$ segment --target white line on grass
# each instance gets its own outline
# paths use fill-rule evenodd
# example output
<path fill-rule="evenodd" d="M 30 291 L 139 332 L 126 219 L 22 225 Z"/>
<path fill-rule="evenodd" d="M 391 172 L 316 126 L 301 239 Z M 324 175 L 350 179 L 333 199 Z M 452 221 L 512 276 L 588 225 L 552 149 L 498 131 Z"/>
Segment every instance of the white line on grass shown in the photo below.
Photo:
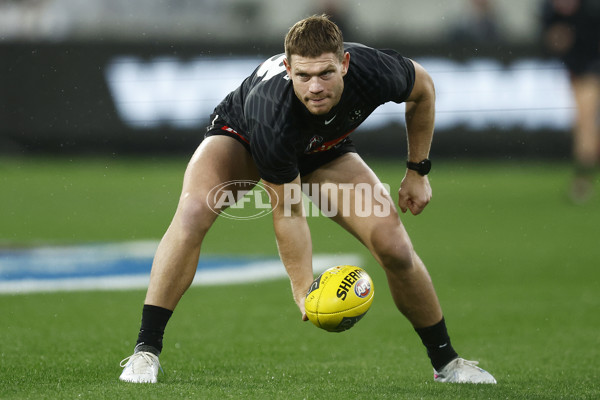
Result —
<path fill-rule="evenodd" d="M 48 247 L 0 251 L 0 293 L 20 293 L 89 290 L 118 290 L 147 288 L 152 260 L 158 242 L 133 242 L 76 246 Z M 264 257 L 232 255 L 201 257 L 193 285 L 218 285 L 247 283 L 282 278 L 286 276 L 285 268 L 277 257 Z M 319 273 L 330 267 L 337 265 L 362 265 L 361 257 L 355 254 L 314 254 L 313 259 L 313 266 L 315 273 Z"/>

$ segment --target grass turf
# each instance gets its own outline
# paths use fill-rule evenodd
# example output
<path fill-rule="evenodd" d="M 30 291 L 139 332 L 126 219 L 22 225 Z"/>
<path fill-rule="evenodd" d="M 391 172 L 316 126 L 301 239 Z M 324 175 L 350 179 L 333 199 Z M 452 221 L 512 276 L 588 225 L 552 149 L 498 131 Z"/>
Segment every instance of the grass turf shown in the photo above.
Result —
<path fill-rule="evenodd" d="M 118 382 L 119 360 L 128 355 L 136 339 L 144 291 L 84 292 L 0 296 L 0 398 L 223 398 L 326 399 L 369 397 L 376 398 L 429 398 L 592 399 L 600 396 L 596 363 L 600 341 L 600 287 L 598 227 L 600 211 L 598 198 L 583 207 L 570 206 L 564 195 L 570 172 L 567 164 L 476 164 L 439 162 L 431 175 L 435 198 L 421 216 L 402 216 L 415 246 L 429 268 L 443 305 L 454 345 L 465 358 L 477 359 L 499 379 L 496 386 L 434 385 L 427 358 L 413 330 L 394 308 L 381 271 L 352 237 L 324 218 L 310 218 L 315 252 L 361 253 L 376 284 L 375 303 L 363 321 L 348 332 L 332 335 L 300 321 L 285 280 L 221 287 L 194 287 L 187 292 L 170 322 L 161 359 L 165 371 L 157 385 L 132 385 Z M 0 238 L 4 246 L 160 238 L 175 208 L 186 159 L 126 160 L 0 159 Z M 274 254 L 276 250 L 269 218 L 252 221 L 218 220 L 203 248 L 208 253 Z M 396 188 L 402 176 L 401 166 L 377 161 L 373 165 L 383 181 Z"/>

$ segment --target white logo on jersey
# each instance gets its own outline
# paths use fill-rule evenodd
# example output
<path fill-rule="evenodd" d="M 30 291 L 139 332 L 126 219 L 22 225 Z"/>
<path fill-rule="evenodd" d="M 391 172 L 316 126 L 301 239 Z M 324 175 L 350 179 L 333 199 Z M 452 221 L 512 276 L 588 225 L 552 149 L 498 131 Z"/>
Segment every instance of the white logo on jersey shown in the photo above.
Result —
<path fill-rule="evenodd" d="M 336 118 L 337 114 L 333 116 L 330 120 L 326 120 L 324 121 L 325 125 L 328 125 Z"/>
<path fill-rule="evenodd" d="M 268 80 L 286 70 L 283 61 L 286 55 L 282 54 L 283 55 L 273 57 L 263 62 L 258 70 L 256 74 L 258 77 L 262 77 L 264 81 Z M 288 75 L 284 75 L 284 79 L 288 79 Z"/>

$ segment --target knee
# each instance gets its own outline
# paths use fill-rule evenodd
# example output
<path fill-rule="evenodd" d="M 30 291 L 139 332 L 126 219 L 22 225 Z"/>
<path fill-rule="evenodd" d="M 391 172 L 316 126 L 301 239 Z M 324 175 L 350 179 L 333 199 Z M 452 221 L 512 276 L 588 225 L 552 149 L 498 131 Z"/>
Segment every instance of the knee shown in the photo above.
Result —
<path fill-rule="evenodd" d="M 178 206 L 174 220 L 173 226 L 177 228 L 180 240 L 193 245 L 199 245 L 217 217 L 217 214 L 208 205 L 205 201 L 200 201 L 196 199 L 188 198 L 181 201 Z"/>
<path fill-rule="evenodd" d="M 384 269 L 389 272 L 402 272 L 411 269 L 414 264 L 414 251 L 411 243 L 405 232 L 399 231 L 399 229 L 395 229 L 391 231 L 387 230 L 380 230 L 372 236 L 372 252 Z"/>

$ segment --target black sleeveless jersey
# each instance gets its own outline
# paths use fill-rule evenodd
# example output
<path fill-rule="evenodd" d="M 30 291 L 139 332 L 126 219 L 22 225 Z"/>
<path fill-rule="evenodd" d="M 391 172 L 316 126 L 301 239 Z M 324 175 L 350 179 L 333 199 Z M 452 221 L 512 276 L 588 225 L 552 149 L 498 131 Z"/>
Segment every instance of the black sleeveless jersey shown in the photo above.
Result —
<path fill-rule="evenodd" d="M 390 101 L 401 103 L 410 95 L 414 84 L 415 76 L 414 66 L 410 60 L 391 50 L 379 50 L 355 43 L 345 43 L 345 50 L 350 53 L 350 66 L 344 80 L 344 89 L 340 101 L 327 115 L 312 115 L 296 96 L 283 64 L 284 54 L 274 56 L 264 62 L 214 109 L 216 113 L 249 144 L 251 152 L 262 178 L 269 182 L 280 184 L 292 181 L 299 173 L 299 164 L 302 159 L 316 153 L 330 150 L 341 144 L 351 132 L 355 129 L 380 105 Z"/>

